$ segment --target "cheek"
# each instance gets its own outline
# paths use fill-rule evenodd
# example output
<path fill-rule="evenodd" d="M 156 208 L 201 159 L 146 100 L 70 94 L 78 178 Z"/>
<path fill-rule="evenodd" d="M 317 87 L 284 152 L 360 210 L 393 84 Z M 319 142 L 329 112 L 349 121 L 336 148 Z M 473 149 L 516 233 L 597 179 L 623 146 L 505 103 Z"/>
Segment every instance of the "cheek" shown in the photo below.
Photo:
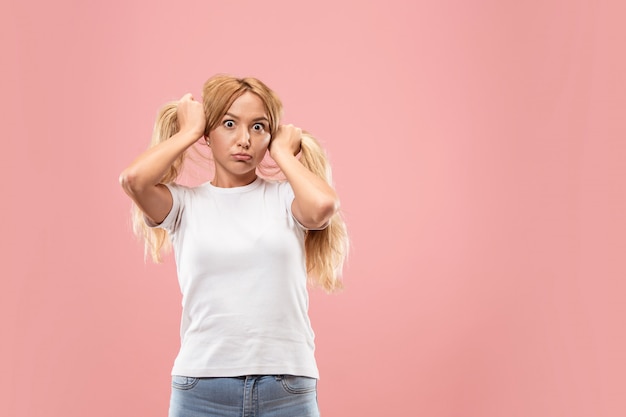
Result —
<path fill-rule="evenodd" d="M 210 132 L 209 137 L 210 142 L 215 145 L 218 146 L 228 143 L 229 139 L 228 133 L 219 130 L 215 130 Z"/>
<path fill-rule="evenodd" d="M 267 135 L 259 135 L 257 142 L 259 144 L 259 148 L 266 148 L 269 146 L 270 142 L 270 134 L 265 134 Z"/>
<path fill-rule="evenodd" d="M 267 151 L 268 147 L 270 143 L 270 135 L 266 135 L 268 136 L 263 137 L 259 140 L 258 153 L 260 157 L 263 157 Z"/>

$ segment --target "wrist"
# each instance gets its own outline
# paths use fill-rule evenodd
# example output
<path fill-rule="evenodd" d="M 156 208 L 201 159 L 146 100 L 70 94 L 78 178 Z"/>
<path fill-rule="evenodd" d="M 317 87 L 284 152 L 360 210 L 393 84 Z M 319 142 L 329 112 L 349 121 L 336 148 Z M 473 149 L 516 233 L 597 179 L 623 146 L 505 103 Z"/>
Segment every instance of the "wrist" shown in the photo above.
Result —
<path fill-rule="evenodd" d="M 275 162 L 279 163 L 279 161 L 283 160 L 286 158 L 293 157 L 293 156 L 289 150 L 282 149 L 280 148 L 275 148 L 277 149 L 270 148 L 270 155 Z"/>
<path fill-rule="evenodd" d="M 194 143 L 204 135 L 204 132 L 189 129 L 185 129 L 178 132 L 178 136 L 185 141 L 188 142 Z"/>

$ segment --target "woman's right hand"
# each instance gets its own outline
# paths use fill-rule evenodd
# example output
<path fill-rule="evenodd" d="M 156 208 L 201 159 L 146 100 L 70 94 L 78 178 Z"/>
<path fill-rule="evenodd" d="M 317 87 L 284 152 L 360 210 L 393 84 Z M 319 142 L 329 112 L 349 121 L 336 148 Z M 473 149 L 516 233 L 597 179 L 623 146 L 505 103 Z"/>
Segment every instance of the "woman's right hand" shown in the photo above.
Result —
<path fill-rule="evenodd" d="M 204 135 L 206 124 L 206 118 L 203 105 L 194 99 L 191 93 L 187 93 L 179 101 L 177 107 L 177 117 L 180 129 L 180 132 L 191 133 L 197 140 Z"/>
<path fill-rule="evenodd" d="M 164 219 L 171 209 L 173 202 L 171 194 L 165 185 L 161 184 L 164 176 L 178 157 L 203 136 L 206 125 L 206 119 L 203 106 L 200 102 L 195 101 L 191 94 L 186 94 L 176 103 L 175 114 L 179 130 L 169 138 L 165 137 L 138 156 L 120 175 L 120 181 L 123 188 L 147 217 L 157 224 Z M 156 124 L 155 128 L 168 130 L 167 125 L 172 126 L 173 118 L 174 103 L 168 103 L 163 109 Z M 167 131 L 168 135 L 174 133 Z"/>

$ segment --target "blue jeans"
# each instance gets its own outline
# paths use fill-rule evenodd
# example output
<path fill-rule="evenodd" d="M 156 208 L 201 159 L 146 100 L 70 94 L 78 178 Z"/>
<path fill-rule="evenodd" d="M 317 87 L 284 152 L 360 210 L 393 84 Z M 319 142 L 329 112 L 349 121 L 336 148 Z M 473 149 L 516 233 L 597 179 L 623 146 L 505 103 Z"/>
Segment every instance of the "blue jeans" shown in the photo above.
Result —
<path fill-rule="evenodd" d="M 169 417 L 319 417 L 317 401 L 317 380 L 313 378 L 287 375 L 273 375 L 265 376 L 253 375 L 240 377 L 216 378 L 202 378 L 179 376 L 172 376 L 172 390 L 169 413 Z"/>

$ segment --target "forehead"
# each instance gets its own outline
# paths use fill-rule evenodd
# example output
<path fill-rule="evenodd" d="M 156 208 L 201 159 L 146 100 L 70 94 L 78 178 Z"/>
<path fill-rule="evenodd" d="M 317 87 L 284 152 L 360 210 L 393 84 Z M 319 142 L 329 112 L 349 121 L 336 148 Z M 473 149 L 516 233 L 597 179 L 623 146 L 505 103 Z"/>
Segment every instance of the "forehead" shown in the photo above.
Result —
<path fill-rule="evenodd" d="M 247 91 L 233 102 L 227 111 L 230 114 L 242 118 L 252 118 L 267 117 L 264 103 L 259 96 L 249 91 Z"/>

